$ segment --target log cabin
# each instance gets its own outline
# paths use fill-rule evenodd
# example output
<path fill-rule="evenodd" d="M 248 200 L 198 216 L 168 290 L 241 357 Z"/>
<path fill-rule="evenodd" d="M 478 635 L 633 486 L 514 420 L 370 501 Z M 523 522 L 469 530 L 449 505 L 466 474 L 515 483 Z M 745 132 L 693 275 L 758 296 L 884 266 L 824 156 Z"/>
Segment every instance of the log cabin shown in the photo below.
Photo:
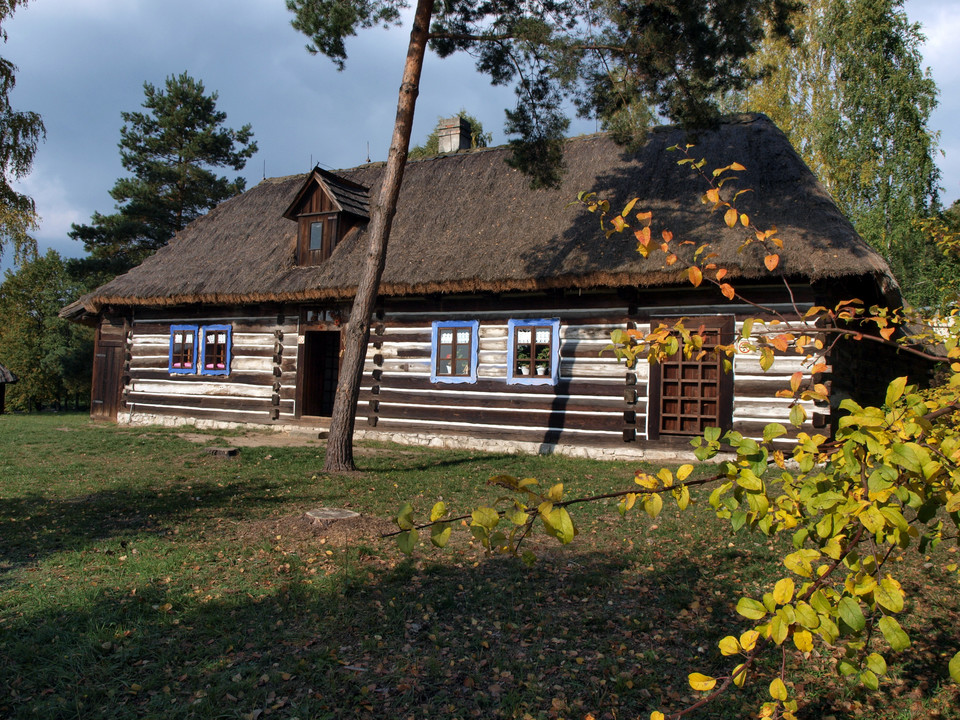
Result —
<path fill-rule="evenodd" d="M 790 400 L 774 397 L 794 372 L 809 372 L 800 355 L 779 352 L 770 371 L 762 372 L 757 354 L 744 347 L 734 356 L 732 372 L 723 372 L 714 355 L 627 367 L 605 350 L 617 328 L 646 329 L 681 317 L 708 330 L 715 342 L 732 342 L 746 317 L 798 317 L 806 308 L 857 296 L 865 302 L 899 302 L 899 291 L 884 260 L 864 243 L 782 133 L 763 114 L 728 117 L 715 129 L 692 133 L 673 127 L 653 129 L 639 150 L 626 150 L 604 134 L 571 138 L 564 145 L 565 170 L 560 188 L 530 190 L 528 178 L 508 165 L 508 147 L 451 152 L 408 163 L 397 207 L 364 371 L 354 436 L 407 443 L 602 456 L 655 457 L 678 451 L 709 425 L 759 437 L 767 422 L 787 423 Z M 384 167 L 383 162 L 332 172 L 317 167 L 308 173 L 265 180 L 196 220 L 149 259 L 65 308 L 63 316 L 97 326 L 91 415 L 125 423 L 324 430 L 340 371 L 341 334 L 364 258 L 365 231 Z M 754 304 L 728 301 L 708 282 L 695 289 L 686 278 L 684 259 L 670 266 L 658 252 L 642 258 L 631 232 L 605 237 L 595 216 L 574 202 L 579 192 L 595 192 L 617 209 L 638 196 L 637 210 L 653 211 L 653 230 L 667 229 L 694 247 L 708 241 L 737 289 Z M 670 147 L 687 144 L 713 168 L 739 162 L 736 187 L 749 190 L 737 203 L 760 228 L 776 226 L 784 245 L 776 272 L 766 270 L 761 247 L 741 249 L 744 228 L 730 228 L 700 199 L 708 186 Z M 863 354 L 837 352 L 824 378 L 834 398 L 858 396 L 865 376 L 878 377 Z M 806 432 L 829 423 L 837 401 L 807 406 Z"/>

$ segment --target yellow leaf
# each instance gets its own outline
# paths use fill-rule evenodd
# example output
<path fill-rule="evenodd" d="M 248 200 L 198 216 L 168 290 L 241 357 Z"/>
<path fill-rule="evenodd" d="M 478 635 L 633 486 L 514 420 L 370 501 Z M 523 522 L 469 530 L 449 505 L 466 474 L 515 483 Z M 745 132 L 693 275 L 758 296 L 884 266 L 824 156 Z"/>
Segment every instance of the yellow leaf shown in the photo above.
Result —
<path fill-rule="evenodd" d="M 733 671 L 733 681 L 737 687 L 743 687 L 745 683 L 746 677 L 746 671 L 743 663 L 736 665 Z"/>
<path fill-rule="evenodd" d="M 563 483 L 557 483 L 550 488 L 547 495 L 548 499 L 554 502 L 558 502 L 562 500 L 563 494 Z"/>
<path fill-rule="evenodd" d="M 739 640 L 740 646 L 747 652 L 753 650 L 759 637 L 759 632 L 755 630 L 748 630 L 741 634 Z"/>
<path fill-rule="evenodd" d="M 794 632 L 793 640 L 797 648 L 802 652 L 811 652 L 813 648 L 812 639 L 812 634 L 805 630 L 799 630 Z"/>
<path fill-rule="evenodd" d="M 716 280 L 718 281 L 722 280 L 722 278 L 726 276 L 727 272 L 728 271 L 724 268 L 719 268 L 717 271 L 716 276 Z"/>
<path fill-rule="evenodd" d="M 735 208 L 730 207 L 726 212 L 724 218 L 724 222 L 728 227 L 733 228 L 737 224 L 738 220 L 738 214 Z"/>
<path fill-rule="evenodd" d="M 749 218 L 747 214 L 741 214 L 740 216 L 740 220 L 741 224 L 745 227 L 749 227 Z"/>
<path fill-rule="evenodd" d="M 707 192 L 705 196 L 708 202 L 716 204 L 720 204 L 719 191 L 717 188 L 710 188 Z"/>
<path fill-rule="evenodd" d="M 728 283 L 723 283 L 720 287 L 721 293 L 729 300 L 733 300 L 735 296 L 735 291 L 733 287 Z"/>
<path fill-rule="evenodd" d="M 688 678 L 690 686 L 696 691 L 702 692 L 706 692 L 712 689 L 716 684 L 716 679 L 712 677 L 699 673 L 690 673 Z"/>
<path fill-rule="evenodd" d="M 678 468 L 676 473 L 676 477 L 679 482 L 683 482 L 690 475 L 694 468 L 693 464 L 685 464 Z"/>
<path fill-rule="evenodd" d="M 770 254 L 764 257 L 764 263 L 767 269 L 772 272 L 777 266 L 779 262 L 779 254 Z"/>
<path fill-rule="evenodd" d="M 770 683 L 770 687 L 769 689 L 771 697 L 780 701 L 786 700 L 787 696 L 787 689 L 783 682 L 780 678 L 776 678 Z"/>
<path fill-rule="evenodd" d="M 648 212 L 637 213 L 636 218 L 644 225 L 648 227 L 652 219 L 652 211 L 646 211 Z"/>
<path fill-rule="evenodd" d="M 773 594 L 774 600 L 780 605 L 785 605 L 792 600 L 795 588 L 794 581 L 790 578 L 783 578 L 775 584 Z"/>
<path fill-rule="evenodd" d="M 663 230 L 661 234 L 664 242 L 669 244 L 673 238 L 673 233 L 668 230 Z"/>
<path fill-rule="evenodd" d="M 722 655 L 727 656 L 739 653 L 741 649 L 737 639 L 732 636 L 727 636 L 720 641 L 718 645 Z"/>
<path fill-rule="evenodd" d="M 650 720 L 665 720 L 665 716 L 662 712 L 658 711 L 653 711 L 650 716 Z"/>

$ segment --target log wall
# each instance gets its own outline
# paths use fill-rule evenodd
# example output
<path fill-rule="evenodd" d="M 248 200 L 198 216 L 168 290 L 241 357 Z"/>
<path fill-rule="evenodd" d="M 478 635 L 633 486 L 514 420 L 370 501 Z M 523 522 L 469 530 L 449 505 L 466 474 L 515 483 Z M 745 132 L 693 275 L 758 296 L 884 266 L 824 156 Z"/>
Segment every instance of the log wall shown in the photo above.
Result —
<path fill-rule="evenodd" d="M 667 292 L 639 297 L 637 302 L 626 303 L 614 293 L 587 298 L 553 297 L 518 299 L 510 310 L 501 297 L 498 302 L 434 305 L 409 302 L 385 307 L 368 349 L 358 412 L 358 427 L 402 438 L 406 436 L 421 439 L 441 434 L 543 445 L 582 445 L 604 447 L 670 446 L 689 449 L 689 437 L 677 436 L 648 440 L 649 366 L 643 362 L 630 369 L 604 349 L 610 344 L 610 332 L 630 324 L 642 331 L 650 330 L 651 322 L 685 316 L 735 315 L 738 337 L 743 319 L 757 315 L 754 306 L 683 302 L 684 295 Z M 767 423 L 780 422 L 794 435 L 799 432 L 789 424 L 790 400 L 775 398 L 776 391 L 788 387 L 791 374 L 806 371 L 802 357 L 779 352 L 770 371 L 761 371 L 758 353 L 738 353 L 734 360 L 734 407 L 731 428 L 759 440 Z M 510 319 L 560 317 L 560 378 L 557 386 L 507 385 L 507 324 Z M 472 384 L 430 383 L 431 323 L 437 320 L 479 320 L 478 381 Z M 829 410 L 805 403 L 808 419 L 802 430 L 811 432 Z M 770 301 L 768 308 L 788 313 L 793 307 Z M 666 305 L 664 296 L 679 303 Z"/>
<path fill-rule="evenodd" d="M 295 308 L 288 315 L 281 307 L 229 308 L 213 312 L 138 312 L 132 319 L 128 336 L 129 368 L 123 392 L 123 419 L 131 422 L 160 421 L 182 419 L 217 422 L 267 424 L 282 424 L 294 419 L 295 407 L 298 315 Z M 168 369 L 171 325 L 184 323 L 202 325 L 227 324 L 233 328 L 230 373 L 226 376 L 210 376 L 187 374 L 171 374 Z"/>

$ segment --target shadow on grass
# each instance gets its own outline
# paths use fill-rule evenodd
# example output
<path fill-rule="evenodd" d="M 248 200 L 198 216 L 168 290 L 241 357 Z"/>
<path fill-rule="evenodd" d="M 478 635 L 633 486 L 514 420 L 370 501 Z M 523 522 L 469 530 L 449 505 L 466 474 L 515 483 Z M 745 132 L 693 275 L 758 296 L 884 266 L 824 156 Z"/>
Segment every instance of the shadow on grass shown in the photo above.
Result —
<path fill-rule="evenodd" d="M 389 570 L 376 570 L 354 557 L 350 576 L 277 575 L 242 589 L 193 589 L 187 581 L 176 586 L 155 578 L 128 589 L 104 588 L 67 608 L 52 602 L 0 625 L 0 650 L 7 659 L 0 671 L 7 700 L 0 700 L 0 716 L 16 718 L 242 717 L 260 710 L 281 717 L 523 717 L 582 717 L 587 713 L 634 717 L 687 696 L 686 674 L 694 669 L 709 672 L 718 662 L 714 646 L 729 618 L 719 607 L 711 614 L 701 600 L 713 569 L 693 563 L 652 572 L 638 568 L 630 555 L 549 551 L 533 569 L 505 557 L 481 561 L 474 567 L 407 560 Z M 740 718 L 753 696 L 747 692 L 710 718 Z"/>

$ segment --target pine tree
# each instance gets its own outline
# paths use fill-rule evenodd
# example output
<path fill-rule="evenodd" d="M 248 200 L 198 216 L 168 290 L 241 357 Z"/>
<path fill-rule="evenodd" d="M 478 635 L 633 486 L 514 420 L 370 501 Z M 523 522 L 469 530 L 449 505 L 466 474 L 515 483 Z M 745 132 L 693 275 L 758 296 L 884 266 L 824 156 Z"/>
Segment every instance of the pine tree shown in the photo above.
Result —
<path fill-rule="evenodd" d="M 240 171 L 257 149 L 250 124 L 235 130 L 223 127 L 227 114 L 216 109 L 217 92 L 206 94 L 203 83 L 185 73 L 166 78 L 165 87 L 160 89 L 149 83 L 144 84 L 144 112 L 124 112 L 120 143 L 122 164 L 131 176 L 118 179 L 110 193 L 117 204 L 117 211 L 109 216 L 94 212 L 89 225 L 74 225 L 69 237 L 82 241 L 94 260 L 106 264 L 112 274 L 129 269 L 166 244 L 174 234 L 200 215 L 224 200 L 243 191 L 246 182 L 240 176 L 232 180 L 215 172 L 218 167 Z"/>
<path fill-rule="evenodd" d="M 21 262 L 36 254 L 36 243 L 28 233 L 36 228 L 37 218 L 34 201 L 30 197 L 15 190 L 11 184 L 29 174 L 39 141 L 46 135 L 41 117 L 37 113 L 14 110 L 10 103 L 9 96 L 16 83 L 16 66 L 4 58 L 0 58 L 0 259 L 5 248 L 12 246 L 15 261 Z M 26 4 L 26 0 L 6 0 L 0 3 L 0 41 L 7 42 L 7 33 L 3 25 L 18 7 Z"/>

